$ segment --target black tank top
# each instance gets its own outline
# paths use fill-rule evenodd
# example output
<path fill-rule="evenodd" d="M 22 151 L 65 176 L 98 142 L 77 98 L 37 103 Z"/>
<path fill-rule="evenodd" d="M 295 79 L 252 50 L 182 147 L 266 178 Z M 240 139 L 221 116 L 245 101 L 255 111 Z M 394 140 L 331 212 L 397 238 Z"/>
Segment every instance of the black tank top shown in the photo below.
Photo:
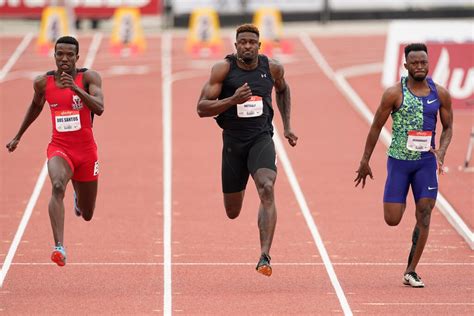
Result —
<path fill-rule="evenodd" d="M 263 105 L 263 111 L 262 115 L 257 117 L 241 118 L 237 116 L 237 107 L 235 104 L 227 110 L 216 117 L 217 124 L 223 129 L 224 135 L 233 137 L 242 140 L 248 140 L 261 134 L 267 132 L 273 135 L 273 130 L 272 121 L 274 113 L 272 106 L 272 91 L 274 83 L 271 75 L 268 58 L 263 55 L 258 55 L 258 67 L 252 70 L 245 70 L 238 67 L 237 63 L 236 56 L 232 54 L 225 57 L 230 63 L 230 67 L 229 72 L 223 82 L 221 93 L 219 99 L 231 97 L 240 86 L 247 82 L 252 92 L 252 95 L 262 97 Z"/>

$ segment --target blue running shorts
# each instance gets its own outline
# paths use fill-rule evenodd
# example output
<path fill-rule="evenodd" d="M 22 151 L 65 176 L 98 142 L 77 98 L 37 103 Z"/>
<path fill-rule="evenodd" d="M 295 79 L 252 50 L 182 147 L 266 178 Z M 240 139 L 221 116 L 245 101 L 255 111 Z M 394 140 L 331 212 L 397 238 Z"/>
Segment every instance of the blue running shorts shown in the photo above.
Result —
<path fill-rule="evenodd" d="M 427 198 L 436 199 L 438 191 L 437 164 L 436 158 L 433 154 L 419 160 L 401 160 L 393 158 L 389 156 L 387 163 L 387 179 L 386 181 L 383 201 L 389 203 L 404 203 L 405 205 L 409 187 L 411 186 L 415 202 L 422 198 Z"/>

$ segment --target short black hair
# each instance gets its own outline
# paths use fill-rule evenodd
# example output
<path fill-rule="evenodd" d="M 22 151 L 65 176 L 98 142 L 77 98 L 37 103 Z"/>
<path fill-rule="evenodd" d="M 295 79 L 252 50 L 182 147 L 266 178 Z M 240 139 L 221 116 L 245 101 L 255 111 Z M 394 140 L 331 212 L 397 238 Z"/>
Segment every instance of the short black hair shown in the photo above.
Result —
<path fill-rule="evenodd" d="M 257 27 L 255 25 L 251 24 L 243 24 L 238 27 L 236 31 L 236 39 L 240 33 L 249 32 L 253 33 L 257 35 L 258 38 L 259 36 L 259 31 Z"/>
<path fill-rule="evenodd" d="M 80 53 L 79 52 L 79 43 L 76 38 L 75 38 L 71 36 L 63 36 L 59 38 L 58 38 L 55 44 L 55 52 L 56 50 L 56 46 L 59 44 L 71 44 L 76 46 L 76 54 Z"/>
<path fill-rule="evenodd" d="M 428 50 L 426 45 L 423 43 L 412 43 L 404 47 L 405 60 L 406 60 L 409 53 L 413 51 L 423 51 L 428 54 Z"/>

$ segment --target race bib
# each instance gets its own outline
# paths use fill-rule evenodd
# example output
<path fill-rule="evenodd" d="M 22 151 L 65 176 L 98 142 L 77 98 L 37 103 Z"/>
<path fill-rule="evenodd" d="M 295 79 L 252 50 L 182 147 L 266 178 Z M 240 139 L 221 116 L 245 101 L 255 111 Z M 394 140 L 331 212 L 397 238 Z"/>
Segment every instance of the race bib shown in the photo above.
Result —
<path fill-rule="evenodd" d="M 79 111 L 56 111 L 55 114 L 55 126 L 57 131 L 60 132 L 68 132 L 80 130 L 81 128 L 80 116 Z"/>
<path fill-rule="evenodd" d="M 431 146 L 432 131 L 409 131 L 408 134 L 407 145 L 407 149 L 414 151 L 422 152 L 426 152 L 430 150 Z"/>
<path fill-rule="evenodd" d="M 253 96 L 246 102 L 241 104 L 237 104 L 237 111 L 238 117 L 244 118 L 255 117 L 261 116 L 263 112 L 263 104 L 262 97 L 258 96 Z"/>

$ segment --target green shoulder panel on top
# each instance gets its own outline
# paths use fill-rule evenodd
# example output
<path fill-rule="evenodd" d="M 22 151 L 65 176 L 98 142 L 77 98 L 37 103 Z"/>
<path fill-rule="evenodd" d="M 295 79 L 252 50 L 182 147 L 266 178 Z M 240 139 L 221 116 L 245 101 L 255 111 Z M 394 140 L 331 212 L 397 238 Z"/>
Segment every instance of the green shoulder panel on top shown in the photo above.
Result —
<path fill-rule="evenodd" d="M 413 95 L 408 89 L 406 85 L 407 77 L 402 77 L 402 84 L 403 102 L 398 111 L 392 113 L 393 124 L 392 125 L 392 141 L 387 153 L 392 158 L 404 160 L 417 160 L 421 159 L 421 153 L 419 152 L 408 150 L 406 147 L 408 136 L 408 131 L 413 130 L 422 130 L 423 126 L 423 105 L 422 100 Z"/>

